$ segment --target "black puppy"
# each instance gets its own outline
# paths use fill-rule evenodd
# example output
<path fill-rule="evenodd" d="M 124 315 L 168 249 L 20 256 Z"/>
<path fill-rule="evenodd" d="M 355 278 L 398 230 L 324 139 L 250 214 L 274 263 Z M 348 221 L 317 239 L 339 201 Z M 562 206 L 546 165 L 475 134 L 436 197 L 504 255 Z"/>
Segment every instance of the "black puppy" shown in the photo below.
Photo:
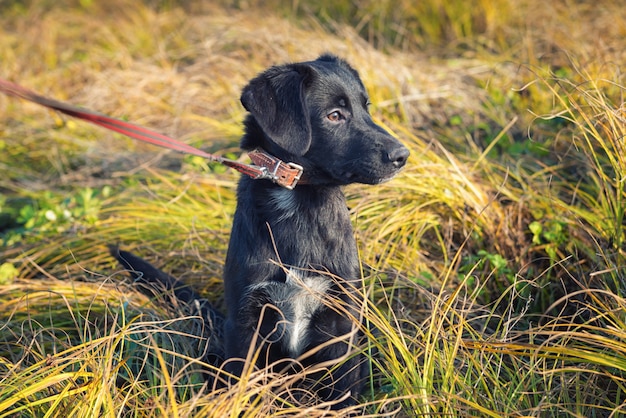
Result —
<path fill-rule="evenodd" d="M 267 180 L 256 180 L 243 176 L 239 182 L 237 206 L 225 266 L 224 277 L 227 314 L 224 327 L 226 370 L 236 375 L 242 373 L 245 358 L 251 350 L 261 350 L 255 366 L 264 367 L 294 359 L 302 366 L 339 363 L 331 372 L 311 375 L 306 387 L 327 401 L 342 399 L 334 407 L 342 407 L 355 401 L 365 378 L 364 355 L 352 355 L 360 309 L 355 301 L 361 289 L 359 261 L 348 208 L 340 186 L 352 183 L 377 184 L 389 180 L 404 166 L 409 155 L 408 150 L 371 119 L 368 110 L 368 95 L 356 71 L 344 61 L 332 55 L 324 55 L 313 61 L 272 67 L 255 78 L 244 89 L 240 100 L 249 113 L 245 123 L 246 132 L 240 144 L 244 150 L 261 149 L 285 162 L 296 163 L 304 168 L 304 177 L 292 191 Z M 165 281 L 166 287 L 176 290 L 180 285 L 168 275 L 152 271 L 142 278 L 148 282 Z M 124 258 L 114 253 L 131 270 L 149 269 L 127 254 Z M 175 294 L 188 301 L 198 296 L 180 291 Z"/>
<path fill-rule="evenodd" d="M 291 191 L 268 181 L 242 177 L 239 184 L 237 205 L 224 272 L 225 294 L 228 311 L 225 326 L 225 353 L 227 358 L 245 358 L 254 339 L 261 352 L 257 366 L 265 366 L 279 359 L 296 358 L 312 350 L 301 363 L 306 366 L 340 358 L 350 353 L 358 309 L 351 294 L 360 290 L 360 273 L 357 249 L 346 201 L 340 186 L 352 183 L 378 184 L 390 179 L 404 166 L 409 155 L 408 150 L 372 120 L 368 110 L 368 95 L 356 71 L 344 61 L 334 56 L 324 55 L 314 61 L 273 67 L 253 79 L 243 90 L 241 101 L 249 114 L 245 122 L 246 132 L 240 145 L 244 150 L 262 149 L 283 161 L 295 163 L 304 167 L 305 179 Z M 316 394 L 327 400 L 339 399 L 350 393 L 350 397 L 338 407 L 354 401 L 363 380 L 363 356 L 353 356 L 317 384 Z M 234 363 L 229 369 L 238 374 L 242 368 Z"/>

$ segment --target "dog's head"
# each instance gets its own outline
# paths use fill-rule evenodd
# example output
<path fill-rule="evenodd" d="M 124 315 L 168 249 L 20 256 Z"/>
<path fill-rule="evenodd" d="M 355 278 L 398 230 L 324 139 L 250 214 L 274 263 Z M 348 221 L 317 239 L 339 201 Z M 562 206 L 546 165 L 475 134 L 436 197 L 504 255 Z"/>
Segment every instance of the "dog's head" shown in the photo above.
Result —
<path fill-rule="evenodd" d="M 285 161 L 293 162 L 303 166 L 309 183 L 340 185 L 352 183 L 376 184 L 390 179 L 404 166 L 409 155 L 409 151 L 381 127 L 374 123 L 368 111 L 368 95 L 357 72 L 343 60 L 331 55 L 324 55 L 313 61 L 273 67 L 260 74 L 247 85 L 242 92 L 241 101 L 250 114 L 246 122 L 247 133 L 242 140 L 242 148 L 248 150 L 260 147 Z"/>

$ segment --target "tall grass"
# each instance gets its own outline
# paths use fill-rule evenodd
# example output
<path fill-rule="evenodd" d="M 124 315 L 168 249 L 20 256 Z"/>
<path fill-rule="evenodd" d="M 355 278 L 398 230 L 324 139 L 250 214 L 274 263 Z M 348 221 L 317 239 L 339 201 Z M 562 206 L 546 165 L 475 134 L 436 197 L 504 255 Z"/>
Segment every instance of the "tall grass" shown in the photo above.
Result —
<path fill-rule="evenodd" d="M 243 111 L 237 101 L 241 87 L 260 70 L 275 63 L 310 59 L 329 50 L 346 57 L 360 72 L 370 92 L 374 119 L 399 136 L 412 152 L 409 166 L 393 181 L 376 187 L 347 187 L 363 265 L 363 331 L 368 337 L 362 348 L 373 369 L 360 405 L 334 413 L 324 404 L 294 402 L 294 377 L 252 368 L 238 384 L 215 387 L 202 373 L 218 374 L 205 356 L 216 337 L 191 306 L 169 306 L 159 298 L 149 299 L 134 288 L 107 253 L 107 244 L 120 244 L 189 283 L 223 311 L 221 272 L 235 200 L 236 174 L 198 160 L 150 148 L 22 102 L 0 96 L 0 236 L 3 241 L 0 276 L 0 416 L 346 416 L 619 416 L 625 413 L 626 333 L 624 226 L 625 176 L 624 41 L 626 16 L 620 2 L 476 2 L 468 9 L 466 2 L 222 2 L 108 2 L 38 0 L 0 3 L 0 75 L 49 95 L 144 124 L 211 151 L 222 150 L 237 158 Z"/>

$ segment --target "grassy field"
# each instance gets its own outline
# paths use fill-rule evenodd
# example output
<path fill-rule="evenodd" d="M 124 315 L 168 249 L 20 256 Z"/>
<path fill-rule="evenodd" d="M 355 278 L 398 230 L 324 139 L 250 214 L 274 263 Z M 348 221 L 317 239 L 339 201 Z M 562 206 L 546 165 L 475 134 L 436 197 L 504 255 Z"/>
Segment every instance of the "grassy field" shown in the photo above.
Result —
<path fill-rule="evenodd" d="M 358 69 L 370 93 L 374 119 L 396 134 L 412 153 L 405 171 L 392 182 L 375 187 L 347 186 L 363 267 L 365 332 L 372 337 L 364 349 L 372 361 L 372 375 L 361 405 L 335 415 L 396 416 L 616 417 L 626 415 L 626 9 L 620 0 L 575 1 L 505 0 L 439 0 L 282 2 L 278 1 L 188 1 L 0 0 L 0 76 L 44 94 L 149 127 L 201 148 L 238 157 L 244 110 L 239 102 L 240 90 L 256 73 L 273 64 L 311 59 L 328 50 L 345 58 Z M 201 160 L 149 146 L 0 94 L 0 417 L 167 416 L 332 416 L 325 405 L 295 406 L 288 401 L 289 378 L 256 371 L 229 388 L 207 389 L 201 374 L 208 330 L 189 307 L 173 307 L 140 294 L 108 254 L 106 244 L 119 244 L 194 286 L 220 310 L 224 309 L 220 277 L 234 208 L 237 174 Z"/>

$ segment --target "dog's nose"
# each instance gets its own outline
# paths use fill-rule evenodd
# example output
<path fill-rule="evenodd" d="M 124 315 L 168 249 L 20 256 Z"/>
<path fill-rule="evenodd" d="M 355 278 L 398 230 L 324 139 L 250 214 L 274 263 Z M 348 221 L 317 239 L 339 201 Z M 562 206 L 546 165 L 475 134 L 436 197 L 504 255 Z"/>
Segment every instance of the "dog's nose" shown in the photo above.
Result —
<path fill-rule="evenodd" d="M 400 168 L 405 165 L 410 153 L 408 149 L 401 145 L 395 148 L 388 153 L 388 159 L 395 167 Z"/>

